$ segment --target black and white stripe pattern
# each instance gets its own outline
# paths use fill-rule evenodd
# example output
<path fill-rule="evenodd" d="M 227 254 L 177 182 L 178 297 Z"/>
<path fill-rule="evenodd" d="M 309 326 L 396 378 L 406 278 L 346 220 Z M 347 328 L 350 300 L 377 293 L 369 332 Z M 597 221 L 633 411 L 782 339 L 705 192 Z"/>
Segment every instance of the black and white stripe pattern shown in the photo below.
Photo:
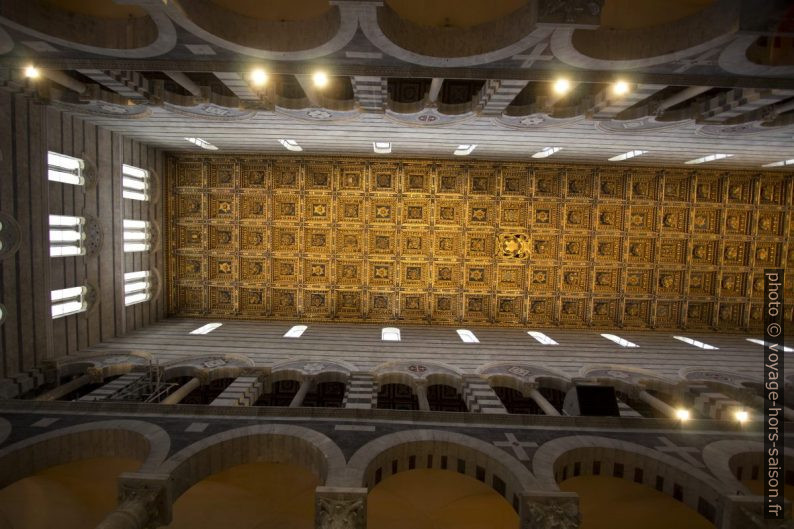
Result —
<path fill-rule="evenodd" d="M 730 419 L 732 413 L 740 409 L 744 409 L 744 405 L 731 398 L 704 385 L 690 387 L 690 392 L 696 395 L 694 402 L 694 406 L 703 416 L 715 419 Z"/>
<path fill-rule="evenodd" d="M 78 399 L 80 401 L 95 401 L 108 400 L 130 386 L 139 382 L 146 376 L 146 373 L 140 372 L 130 372 L 100 387 Z"/>
<path fill-rule="evenodd" d="M 612 87 L 606 88 L 597 94 L 594 101 L 593 106 L 589 109 L 588 114 L 592 114 L 592 119 L 599 120 L 615 119 L 619 114 L 665 88 L 665 85 L 647 84 L 636 84 L 626 95 L 620 96 L 614 94 Z"/>
<path fill-rule="evenodd" d="M 355 100 L 364 112 L 368 112 L 383 113 L 386 104 L 387 94 L 387 80 L 385 77 L 371 76 L 353 76 L 352 83 Z"/>
<path fill-rule="evenodd" d="M 366 409 L 372 409 L 376 407 L 377 403 L 377 396 L 375 380 L 373 375 L 365 373 L 355 373 L 350 376 L 343 401 L 343 408 Z"/>
<path fill-rule="evenodd" d="M 131 100 L 142 101 L 147 99 L 150 92 L 148 86 L 148 81 L 141 75 L 137 72 L 105 71 L 93 69 L 81 69 L 77 71 L 88 77 L 97 83 L 114 92 Z"/>
<path fill-rule="evenodd" d="M 474 412 L 490 414 L 505 414 L 508 412 L 488 382 L 480 377 L 475 375 L 464 376 L 464 387 L 463 396 L 469 411 Z"/>
<path fill-rule="evenodd" d="M 709 100 L 706 105 L 706 109 L 701 115 L 701 119 L 718 122 L 723 122 L 748 113 L 753 113 L 769 105 L 773 105 L 790 97 L 794 96 L 794 90 L 775 90 L 735 89 Z"/>
<path fill-rule="evenodd" d="M 488 80 L 483 86 L 479 96 L 478 107 L 483 115 L 501 115 L 510 104 L 527 84 L 529 81 L 521 80 Z"/>
<path fill-rule="evenodd" d="M 261 377 L 253 375 L 238 376 L 215 400 L 210 403 L 211 406 L 250 406 L 255 403 L 264 391 L 264 382 Z"/>
<path fill-rule="evenodd" d="M 214 75 L 241 100 L 255 101 L 260 99 L 251 89 L 251 88 L 247 82 L 239 72 L 214 72 Z"/>

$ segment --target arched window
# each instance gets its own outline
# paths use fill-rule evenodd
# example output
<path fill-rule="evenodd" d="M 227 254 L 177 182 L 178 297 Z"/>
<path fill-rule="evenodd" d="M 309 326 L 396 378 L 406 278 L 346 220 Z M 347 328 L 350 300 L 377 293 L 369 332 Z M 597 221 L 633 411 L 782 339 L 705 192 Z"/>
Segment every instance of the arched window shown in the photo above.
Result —
<path fill-rule="evenodd" d="M 124 273 L 124 282 L 125 306 L 128 306 L 149 300 L 151 295 L 151 273 L 148 271 L 140 271 L 136 272 Z"/>
<path fill-rule="evenodd" d="M 541 332 L 535 331 L 527 331 L 528 334 L 541 344 L 546 345 L 558 345 L 558 343 L 554 340 L 548 336 Z"/>
<path fill-rule="evenodd" d="M 222 323 L 208 323 L 190 332 L 190 334 L 195 335 L 200 335 L 207 334 L 222 326 Z"/>
<path fill-rule="evenodd" d="M 123 190 L 122 194 L 123 198 L 142 201 L 149 201 L 148 193 L 149 185 L 149 175 L 148 171 L 130 165 L 122 164 L 122 178 Z"/>
<path fill-rule="evenodd" d="M 51 291 L 52 313 L 53 319 L 75 314 L 86 310 L 87 304 L 84 298 L 88 290 L 85 286 L 55 290 Z"/>
<path fill-rule="evenodd" d="M 80 217 L 57 215 L 49 215 L 49 222 L 50 257 L 76 256 L 85 254 L 85 249 L 83 246 L 83 241 L 85 237 L 83 230 L 85 219 Z"/>
<path fill-rule="evenodd" d="M 48 180 L 74 185 L 84 185 L 84 179 L 82 174 L 84 167 L 84 163 L 82 159 L 77 158 L 49 151 L 48 152 Z"/>
<path fill-rule="evenodd" d="M 472 331 L 465 329 L 458 329 L 457 332 L 459 336 L 464 343 L 479 343 L 479 341 Z"/>
<path fill-rule="evenodd" d="M 682 336 L 672 336 L 676 339 L 699 348 L 709 350 L 717 350 L 718 348 L 697 340 Z"/>
<path fill-rule="evenodd" d="M 387 327 L 382 329 L 381 338 L 382 336 L 382 341 L 401 341 L 400 329 L 391 327 Z"/>
<path fill-rule="evenodd" d="M 283 337 L 288 338 L 297 338 L 301 337 L 303 333 L 307 330 L 307 325 L 295 325 L 290 328 L 284 335 Z"/>
<path fill-rule="evenodd" d="M 151 227 L 149 222 L 140 220 L 123 219 L 123 232 L 124 252 L 133 252 L 148 251 L 151 246 L 150 242 L 151 236 Z"/>
<path fill-rule="evenodd" d="M 623 347 L 639 347 L 639 346 L 629 341 L 612 334 L 601 334 L 601 336 Z"/>

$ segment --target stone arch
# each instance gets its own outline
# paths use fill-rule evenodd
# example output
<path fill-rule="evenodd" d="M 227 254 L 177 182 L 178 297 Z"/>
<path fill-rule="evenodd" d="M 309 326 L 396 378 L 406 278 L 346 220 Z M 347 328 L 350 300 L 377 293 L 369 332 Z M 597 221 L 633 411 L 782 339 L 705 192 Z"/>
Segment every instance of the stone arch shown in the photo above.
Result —
<path fill-rule="evenodd" d="M 735 0 L 720 0 L 704 10 L 682 19 L 651 27 L 631 29 L 600 28 L 596 29 L 556 28 L 550 40 L 551 52 L 561 61 L 574 67 L 607 70 L 628 70 L 668 63 L 705 52 L 731 40 L 739 25 L 739 2 Z"/>
<path fill-rule="evenodd" d="M 331 439 L 316 431 L 301 426 L 269 424 L 243 427 L 229 430 L 210 436 L 188 446 L 171 457 L 158 469 L 159 473 L 169 474 L 173 485 L 172 493 L 174 501 L 195 484 L 209 476 L 240 464 L 263 461 L 295 464 L 306 468 L 315 473 L 322 484 L 335 485 L 344 475 L 345 459 L 341 450 Z"/>
<path fill-rule="evenodd" d="M 430 50 L 421 45 L 423 41 L 440 45 L 437 36 L 427 40 L 429 29 L 412 23 L 402 18 L 388 6 L 366 5 L 359 9 L 358 18 L 361 29 L 370 42 L 384 53 L 410 63 L 426 66 L 462 67 L 488 63 L 508 58 L 537 44 L 550 35 L 552 30 L 544 27 L 536 27 L 533 13 L 530 8 L 521 9 L 518 17 L 516 12 L 498 20 L 482 24 L 473 28 L 448 30 L 442 47 L 443 53 L 439 55 L 431 55 Z M 493 39 L 495 34 L 501 35 L 493 46 Z M 534 28 L 529 33 L 526 28 Z"/>
<path fill-rule="evenodd" d="M 532 468 L 538 480 L 543 487 L 559 490 L 558 482 L 579 475 L 604 475 L 618 477 L 649 486 L 674 497 L 701 514 L 702 500 L 712 507 L 717 519 L 711 521 L 719 527 L 723 495 L 731 493 L 724 484 L 705 472 L 677 458 L 641 445 L 617 439 L 597 436 L 568 436 L 546 442 L 537 449 L 533 457 Z M 681 487 L 681 498 L 676 498 L 676 486 Z"/>
<path fill-rule="evenodd" d="M 144 351 L 119 351 L 121 352 L 106 353 L 94 355 L 67 357 L 57 362 L 56 366 L 59 376 L 72 376 L 86 373 L 91 370 L 103 379 L 112 376 L 125 374 L 137 368 L 142 368 L 150 364 L 153 360 L 152 354 Z"/>
<path fill-rule="evenodd" d="M 173 49 L 177 41 L 177 32 L 170 20 L 160 9 L 141 2 L 142 16 L 127 18 L 111 19 L 84 14 L 72 13 L 50 5 L 46 7 L 22 0 L 11 0 L 3 3 L 3 8 L 0 12 L 0 22 L 17 31 L 54 44 L 93 54 L 133 59 L 146 58 L 164 54 Z M 118 36 L 127 34 L 127 23 L 133 24 L 134 41 L 128 47 Z"/>
<path fill-rule="evenodd" d="M 243 371 L 254 367 L 254 362 L 246 356 L 238 354 L 222 354 L 220 355 L 205 355 L 182 358 L 168 363 L 163 366 L 165 380 L 183 376 L 198 377 L 203 383 L 222 378 L 234 378 L 240 375 Z"/>
<path fill-rule="evenodd" d="M 536 479 L 520 462 L 504 451 L 484 441 L 459 433 L 426 429 L 403 431 L 382 436 L 361 447 L 349 460 L 345 476 L 344 486 L 373 488 L 378 482 L 390 475 L 403 471 L 415 469 L 435 469 L 455 471 L 483 482 L 505 498 L 520 513 L 520 496 L 530 490 L 536 489 Z"/>
<path fill-rule="evenodd" d="M 624 391 L 629 390 L 646 388 L 657 389 L 662 389 L 666 391 L 673 391 L 677 388 L 675 381 L 662 376 L 652 371 L 637 367 L 617 365 L 596 365 L 592 366 L 583 366 L 580 370 L 580 375 L 586 379 L 602 382 L 607 382 Z"/>
<path fill-rule="evenodd" d="M 394 361 L 379 365 L 372 371 L 377 384 L 398 383 L 405 384 L 415 389 L 418 384 L 427 383 L 431 380 L 439 381 L 457 387 L 462 387 L 463 381 L 463 373 L 457 368 L 440 362 L 416 361 Z"/>
<path fill-rule="evenodd" d="M 763 468 L 763 460 L 765 451 L 763 443 L 755 441 L 743 440 L 719 440 L 706 445 L 703 450 L 703 460 L 710 472 L 734 494 L 752 495 L 751 491 L 737 478 L 737 470 L 739 466 L 748 465 L 756 465 Z M 790 469 L 794 463 L 794 449 L 784 447 L 785 466 Z"/>
<path fill-rule="evenodd" d="M 121 456 L 143 460 L 139 472 L 151 471 L 164 461 L 170 449 L 170 437 L 161 427 L 148 422 L 133 420 L 115 420 L 91 422 L 52 431 L 10 445 L 0 450 L 0 468 L 5 469 L 0 478 L 0 489 L 46 468 L 92 457 L 111 456 Z"/>
<path fill-rule="evenodd" d="M 760 64 L 751 60 L 748 56 L 748 52 L 757 39 L 757 35 L 739 35 L 723 49 L 718 58 L 718 65 L 724 70 L 735 75 L 752 76 L 787 77 L 794 75 L 794 66 L 790 65 L 772 65 Z"/>
<path fill-rule="evenodd" d="M 533 386 L 541 386 L 550 387 L 565 392 L 571 388 L 573 384 L 569 377 L 560 371 L 542 366 L 531 364 L 504 362 L 493 362 L 478 368 L 477 373 L 485 378 L 491 386 L 500 385 L 525 393 Z"/>
<path fill-rule="evenodd" d="M 351 363 L 339 360 L 330 361 L 326 360 L 301 359 L 299 360 L 294 359 L 278 363 L 273 365 L 270 378 L 272 382 L 289 379 L 303 380 L 308 377 L 313 377 L 318 382 L 339 382 L 346 383 L 349 378 L 351 373 L 357 370 L 355 366 Z"/>
<path fill-rule="evenodd" d="M 163 8 L 170 18 L 191 33 L 209 43 L 234 52 L 262 59 L 277 60 L 306 60 L 329 55 L 343 48 L 354 36 L 358 27 L 358 7 L 343 3 L 332 7 L 326 13 L 308 20 L 282 23 L 251 19 L 218 6 L 214 6 L 209 2 L 184 2 L 170 1 Z M 228 29 L 221 26 L 218 21 L 234 21 L 229 27 L 246 28 L 249 34 L 259 35 L 259 41 L 232 42 Z M 305 35 L 310 35 L 307 40 L 295 42 L 296 34 L 306 39 Z M 261 35 L 265 35 L 269 40 L 263 41 Z"/>

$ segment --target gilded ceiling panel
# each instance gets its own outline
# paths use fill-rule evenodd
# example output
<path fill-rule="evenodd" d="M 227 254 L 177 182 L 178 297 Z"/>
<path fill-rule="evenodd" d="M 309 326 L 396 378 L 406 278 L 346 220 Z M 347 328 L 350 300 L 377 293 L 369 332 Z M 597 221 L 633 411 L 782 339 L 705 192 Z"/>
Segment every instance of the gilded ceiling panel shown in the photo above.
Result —
<path fill-rule="evenodd" d="M 764 268 L 784 267 L 794 272 L 794 250 L 788 243 L 791 233 L 792 179 L 779 173 L 476 162 L 265 157 L 176 155 L 168 161 L 167 187 L 169 311 L 174 315 L 256 319 L 337 320 L 341 321 L 554 326 L 606 328 L 719 329 L 728 331 L 760 327 Z M 790 281 L 787 299 L 794 299 Z"/>

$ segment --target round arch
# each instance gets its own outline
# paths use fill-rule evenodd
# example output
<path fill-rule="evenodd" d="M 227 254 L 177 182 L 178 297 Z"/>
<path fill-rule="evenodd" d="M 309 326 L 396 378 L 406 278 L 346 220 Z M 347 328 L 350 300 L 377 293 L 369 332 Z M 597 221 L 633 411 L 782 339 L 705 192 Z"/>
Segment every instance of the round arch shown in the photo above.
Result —
<path fill-rule="evenodd" d="M 579 475 L 610 475 L 650 486 L 675 497 L 696 511 L 701 512 L 702 501 L 707 502 L 714 510 L 717 520 L 712 520 L 718 527 L 723 495 L 731 493 L 724 484 L 705 472 L 690 465 L 677 458 L 641 445 L 617 439 L 597 436 L 571 436 L 554 439 L 540 446 L 533 455 L 532 468 L 541 486 L 559 491 L 558 481 Z"/>
<path fill-rule="evenodd" d="M 459 433 L 427 429 L 402 431 L 380 437 L 366 444 L 353 454 L 348 463 L 344 483 L 348 487 L 366 487 L 370 490 L 384 478 L 402 471 L 417 469 L 437 469 L 454 471 L 481 481 L 503 496 L 520 513 L 519 497 L 528 491 L 538 488 L 536 479 L 519 461 L 504 451 L 484 441 Z"/>
<path fill-rule="evenodd" d="M 719 440 L 706 445 L 703 450 L 703 460 L 709 471 L 734 494 L 752 495 L 751 491 L 736 477 L 736 467 L 743 463 L 745 464 L 752 463 L 762 467 L 764 455 L 764 446 L 761 442 L 745 440 Z M 789 468 L 794 464 L 794 450 L 784 446 L 785 466 Z"/>
<path fill-rule="evenodd" d="M 143 472 L 150 471 L 159 466 L 165 459 L 170 449 L 170 437 L 161 427 L 148 422 L 133 420 L 116 420 L 91 422 L 56 430 L 32 437 L 6 447 L 0 451 L 0 468 L 5 469 L 0 478 L 0 489 L 8 485 L 50 467 L 93 457 L 118 456 L 138 459 L 143 461 L 138 471 Z"/>
<path fill-rule="evenodd" d="M 209 476 L 237 465 L 252 462 L 269 462 L 293 464 L 307 468 L 316 474 L 322 484 L 331 485 L 340 480 L 345 468 L 345 459 L 340 448 L 329 438 L 318 432 L 301 426 L 270 424 L 237 428 L 210 436 L 188 446 L 171 457 L 158 469 L 159 473 L 169 474 L 173 484 L 172 494 L 174 501 L 195 484 Z"/>

